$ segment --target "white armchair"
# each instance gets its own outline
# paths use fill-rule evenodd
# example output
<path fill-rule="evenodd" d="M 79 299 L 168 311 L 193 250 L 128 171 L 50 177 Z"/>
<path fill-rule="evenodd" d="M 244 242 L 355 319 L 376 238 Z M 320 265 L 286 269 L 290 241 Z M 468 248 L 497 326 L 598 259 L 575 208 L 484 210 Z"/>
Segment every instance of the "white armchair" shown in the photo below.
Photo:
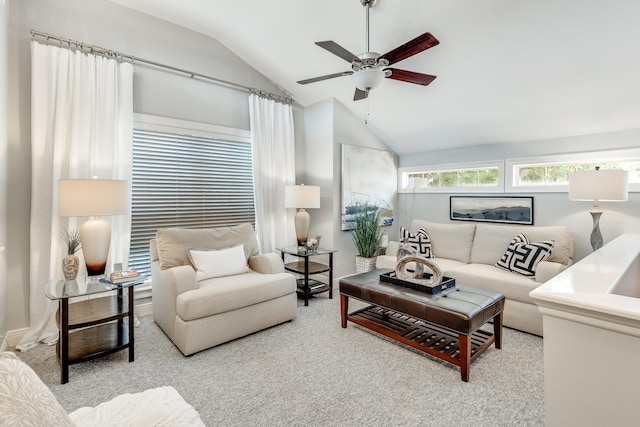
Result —
<path fill-rule="evenodd" d="M 168 229 L 158 230 L 156 238 L 151 241 L 150 248 L 152 275 L 152 299 L 154 320 L 185 356 L 293 319 L 297 316 L 296 280 L 291 274 L 285 273 L 281 258 L 275 254 L 260 254 L 252 225 L 246 223 L 237 226 L 208 229 Z"/>

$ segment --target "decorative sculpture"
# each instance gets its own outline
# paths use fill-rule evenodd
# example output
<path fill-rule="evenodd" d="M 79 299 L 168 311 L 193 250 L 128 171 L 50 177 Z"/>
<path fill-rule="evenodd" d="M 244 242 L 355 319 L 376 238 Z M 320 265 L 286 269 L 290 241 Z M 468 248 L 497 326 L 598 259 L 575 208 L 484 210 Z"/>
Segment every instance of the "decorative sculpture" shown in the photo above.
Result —
<path fill-rule="evenodd" d="M 438 265 L 426 258 L 419 255 L 416 249 L 409 245 L 404 243 L 400 245 L 397 257 L 398 261 L 396 267 L 396 275 L 399 279 L 410 282 L 426 286 L 434 286 L 441 283 L 443 275 Z M 425 267 L 433 272 L 430 279 L 424 278 Z M 410 263 L 414 263 L 411 270 L 408 268 Z"/>

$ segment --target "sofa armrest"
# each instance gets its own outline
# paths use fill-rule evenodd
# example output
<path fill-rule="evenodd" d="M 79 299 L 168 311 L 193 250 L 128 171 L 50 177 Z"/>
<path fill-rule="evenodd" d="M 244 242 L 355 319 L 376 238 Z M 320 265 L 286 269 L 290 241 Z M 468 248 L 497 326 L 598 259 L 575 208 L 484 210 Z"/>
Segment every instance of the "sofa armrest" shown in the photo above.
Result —
<path fill-rule="evenodd" d="M 265 274 L 284 273 L 284 264 L 280 256 L 274 253 L 268 253 L 266 254 L 262 254 L 250 257 L 249 260 L 249 267 L 250 269 L 259 273 Z"/>
<path fill-rule="evenodd" d="M 538 263 L 536 268 L 535 281 L 539 283 L 544 283 L 552 278 L 567 268 L 569 266 L 556 262 L 542 261 Z"/>

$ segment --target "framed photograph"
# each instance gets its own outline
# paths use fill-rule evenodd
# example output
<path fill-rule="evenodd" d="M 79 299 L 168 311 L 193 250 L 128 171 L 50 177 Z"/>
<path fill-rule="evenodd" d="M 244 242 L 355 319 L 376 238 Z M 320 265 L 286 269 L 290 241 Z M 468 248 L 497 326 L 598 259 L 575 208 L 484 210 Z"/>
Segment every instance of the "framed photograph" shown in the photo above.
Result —
<path fill-rule="evenodd" d="M 456 220 L 485 222 L 508 223 L 529 225 L 533 225 L 533 197 L 503 197 L 481 196 L 450 196 L 450 220 Z"/>

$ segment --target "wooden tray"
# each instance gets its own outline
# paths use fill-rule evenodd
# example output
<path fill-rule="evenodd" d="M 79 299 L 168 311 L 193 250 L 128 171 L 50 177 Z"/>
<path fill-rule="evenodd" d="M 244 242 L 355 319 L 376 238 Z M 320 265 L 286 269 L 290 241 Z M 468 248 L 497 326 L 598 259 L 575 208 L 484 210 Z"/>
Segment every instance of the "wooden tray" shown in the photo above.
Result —
<path fill-rule="evenodd" d="M 400 286 L 409 288 L 430 294 L 437 294 L 445 290 L 455 287 L 455 279 L 449 277 L 443 276 L 442 282 L 432 286 L 419 284 L 402 280 L 398 278 L 395 271 L 380 274 L 380 281 L 391 283 Z M 422 278 L 427 279 L 432 278 L 432 274 L 428 273 L 424 273 Z"/>

